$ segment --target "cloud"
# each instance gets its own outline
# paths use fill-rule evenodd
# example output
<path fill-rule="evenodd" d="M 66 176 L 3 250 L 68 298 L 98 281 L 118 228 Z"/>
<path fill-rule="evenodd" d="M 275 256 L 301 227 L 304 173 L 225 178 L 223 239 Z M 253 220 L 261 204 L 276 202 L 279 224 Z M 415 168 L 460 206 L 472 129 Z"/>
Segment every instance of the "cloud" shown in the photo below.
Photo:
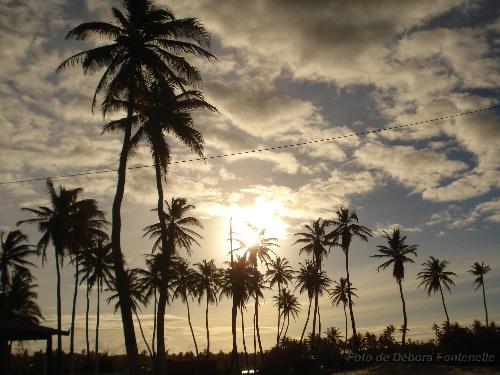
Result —
<path fill-rule="evenodd" d="M 383 236 L 385 231 L 386 232 L 390 234 L 391 234 L 394 229 L 398 229 L 404 234 L 406 233 L 404 232 L 413 233 L 418 233 L 422 232 L 422 227 L 420 226 L 407 226 L 395 223 L 392 224 L 388 223 L 377 223 L 374 228 L 372 233 L 376 236 Z"/>

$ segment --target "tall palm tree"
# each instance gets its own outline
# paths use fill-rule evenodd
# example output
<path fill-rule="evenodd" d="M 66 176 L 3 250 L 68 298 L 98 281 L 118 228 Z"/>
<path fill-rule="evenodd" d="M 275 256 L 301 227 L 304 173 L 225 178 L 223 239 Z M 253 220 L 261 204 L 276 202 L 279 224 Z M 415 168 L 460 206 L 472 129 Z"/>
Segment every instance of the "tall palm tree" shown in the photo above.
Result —
<path fill-rule="evenodd" d="M 163 255 L 161 284 L 158 303 L 157 318 L 157 353 L 160 357 L 158 367 L 161 374 L 162 371 L 161 357 L 165 352 L 164 329 L 164 318 L 166 305 L 168 297 L 168 280 L 171 257 L 183 249 L 190 255 L 193 245 L 199 245 L 198 239 L 203 237 L 195 230 L 203 227 L 201 223 L 196 217 L 190 215 L 191 211 L 195 209 L 194 205 L 188 204 L 186 198 L 173 198 L 169 202 L 165 200 L 166 208 L 161 214 L 162 220 L 146 227 L 144 236 L 149 236 L 150 239 L 156 239 L 152 250 L 159 249 Z M 168 239 L 166 247 L 163 246 L 162 229 L 163 223 L 166 224 L 167 235 Z"/>
<path fill-rule="evenodd" d="M 417 252 L 416 254 L 417 245 L 410 245 L 406 243 L 406 236 L 402 236 L 399 229 L 394 229 L 392 235 L 389 235 L 385 230 L 383 236 L 387 241 L 387 245 L 378 245 L 377 248 L 378 254 L 372 255 L 372 257 L 386 259 L 377 269 L 377 271 L 385 269 L 391 265 L 393 266 L 393 275 L 399 287 L 400 296 L 402 301 L 403 314 L 402 339 L 402 345 L 405 346 L 405 341 L 407 329 L 407 315 L 405 301 L 402 288 L 402 282 L 404 278 L 404 263 L 414 263 L 414 261 L 411 257 L 417 257 Z"/>
<path fill-rule="evenodd" d="M 345 261 L 347 284 L 349 290 L 351 284 L 349 270 L 349 249 L 353 238 L 357 237 L 364 241 L 368 241 L 368 238 L 372 236 L 370 229 L 364 226 L 358 224 L 359 220 L 357 214 L 353 211 L 351 212 L 348 208 L 340 207 L 340 209 L 336 211 L 336 218 L 328 221 L 329 225 L 333 226 L 333 231 L 329 234 L 328 239 L 337 242 L 340 240 L 340 245 L 345 255 Z M 352 328 L 354 340 L 353 341 L 353 348 L 355 352 L 358 347 L 356 327 L 352 304 L 351 292 L 348 292 L 348 302 Z"/>
<path fill-rule="evenodd" d="M 95 341 L 95 352 L 94 373 L 98 375 L 99 369 L 99 335 L 100 313 L 100 296 L 104 285 L 109 286 L 111 281 L 114 277 L 113 272 L 113 259 L 111 243 L 107 242 L 102 239 L 100 239 L 93 242 L 90 248 L 89 247 L 90 252 L 89 256 L 85 258 L 86 262 L 82 263 L 82 279 L 88 282 L 91 287 L 96 286 L 97 292 L 96 318 Z"/>
<path fill-rule="evenodd" d="M 216 304 L 218 300 L 219 285 L 220 279 L 220 272 L 215 263 L 214 258 L 209 261 L 205 260 L 195 264 L 196 270 L 194 281 L 198 297 L 198 301 L 200 304 L 204 295 L 206 298 L 205 321 L 206 326 L 207 348 L 206 350 L 207 360 L 210 356 L 210 345 L 209 322 L 208 318 L 209 304 Z"/>
<path fill-rule="evenodd" d="M 120 96 L 127 99 L 127 117 L 131 119 L 135 111 L 135 104 L 138 97 L 137 86 L 151 78 L 168 81 L 180 88 L 186 85 L 201 82 L 200 72 L 185 59 L 189 55 L 199 56 L 210 60 L 216 58 L 206 49 L 210 43 L 210 37 L 201 23 L 196 18 L 187 18 L 177 19 L 169 9 L 156 7 L 151 0 L 122 0 L 124 12 L 118 8 L 112 7 L 113 22 L 90 22 L 81 24 L 70 31 L 65 38 L 84 40 L 94 37 L 107 39 L 110 43 L 83 51 L 67 59 L 58 67 L 59 71 L 76 64 L 81 65 L 85 73 L 93 73 L 100 70 L 105 70 L 95 90 L 92 108 L 96 104 L 98 94 L 105 93 L 101 108 L 104 115 L 117 105 L 113 98 Z M 131 306 L 126 288 L 126 276 L 122 259 L 121 244 L 121 206 L 124 194 L 127 162 L 129 155 L 133 124 L 130 120 L 123 129 L 124 135 L 119 162 L 117 186 L 112 211 L 112 237 L 114 263 L 121 304 L 120 303 L 130 374 L 134 375 L 139 374 L 137 345 L 134 331 Z M 166 370 L 164 344 L 161 348 L 161 372 Z"/>
<path fill-rule="evenodd" d="M 297 297 L 289 290 L 285 288 L 279 296 L 274 297 L 275 302 L 275 306 L 280 310 L 283 316 L 283 323 L 280 332 L 280 337 L 282 332 L 282 338 L 286 338 L 290 321 L 290 314 L 294 320 L 297 318 L 300 311 L 300 304 Z M 286 322 L 286 329 L 285 326 L 285 320 Z"/>
<path fill-rule="evenodd" d="M 173 263 L 174 278 L 171 280 L 172 298 L 179 298 L 182 302 L 186 304 L 188 321 L 191 333 L 195 348 L 197 358 L 199 355 L 198 347 L 192 324 L 189 303 L 189 299 L 196 297 L 197 290 L 196 288 L 195 271 L 190 266 L 189 262 L 183 258 L 177 257 Z"/>
<path fill-rule="evenodd" d="M 268 266 L 266 273 L 267 281 L 272 289 L 276 284 L 278 288 L 278 294 L 276 298 L 280 299 L 281 295 L 282 287 L 286 287 L 292 282 L 293 278 L 294 272 L 287 259 L 277 256 L 269 261 Z M 281 308 L 278 303 L 278 313 L 277 336 L 277 344 L 279 343 L 280 335 L 280 330 Z"/>
<path fill-rule="evenodd" d="M 486 302 L 485 290 L 484 281 L 484 275 L 492 269 L 489 265 L 485 265 L 484 262 L 478 263 L 476 261 L 468 272 L 475 276 L 476 278 L 472 284 L 476 286 L 475 290 L 477 291 L 481 286 L 482 288 L 484 308 L 485 310 L 486 326 L 490 325 L 489 324 L 488 313 Z"/>
<path fill-rule="evenodd" d="M 442 302 L 446 317 L 447 323 L 449 326 L 449 316 L 446 307 L 442 288 L 443 286 L 451 293 L 450 286 L 455 285 L 452 277 L 457 275 L 454 272 L 446 270 L 449 263 L 448 261 L 441 261 L 431 255 L 429 259 L 421 265 L 424 266 L 422 271 L 417 274 L 417 278 L 421 280 L 419 287 L 423 285 L 426 290 L 429 297 L 432 292 L 440 291 Z"/>
<path fill-rule="evenodd" d="M 296 289 L 300 287 L 299 291 L 302 295 L 302 293 L 307 292 L 308 297 L 309 301 L 308 310 L 306 321 L 301 335 L 300 342 L 302 342 L 308 323 L 310 318 L 310 314 L 312 302 L 312 300 L 315 294 L 315 281 L 316 267 L 310 260 L 306 260 L 305 264 L 299 263 L 299 270 L 296 279 Z"/>
<path fill-rule="evenodd" d="M 339 281 L 334 281 L 334 287 L 329 291 L 330 298 L 332 305 L 337 306 L 341 303 L 343 304 L 343 308 L 345 317 L 345 341 L 347 344 L 348 336 L 348 320 L 347 316 L 346 307 L 348 303 L 349 298 L 347 297 L 350 292 L 352 297 L 358 297 L 356 293 L 357 289 L 350 285 L 350 288 L 347 287 L 347 278 L 341 277 Z"/>
<path fill-rule="evenodd" d="M 54 249 L 57 283 L 56 293 L 57 305 L 58 346 L 57 365 L 57 371 L 62 371 L 62 351 L 61 324 L 61 283 L 60 268 L 67 251 L 74 246 L 74 241 L 76 237 L 74 233 L 84 226 L 89 225 L 89 222 L 84 223 L 81 219 L 86 216 L 82 213 L 89 211 L 89 207 L 95 208 L 98 213 L 96 200 L 88 199 L 78 199 L 82 189 L 78 188 L 74 189 L 66 189 L 61 186 L 56 190 L 51 180 L 47 179 L 47 186 L 50 203 L 49 207 L 41 206 L 37 208 L 21 208 L 32 214 L 33 218 L 18 222 L 18 224 L 27 223 L 37 224 L 42 236 L 38 242 L 37 247 L 38 253 L 42 255 L 42 264 L 45 263 L 47 256 L 47 248 L 50 242 L 52 242 Z M 98 222 L 95 227 L 99 228 L 100 224 Z M 102 218 L 97 212 L 98 219 Z"/>
<path fill-rule="evenodd" d="M 21 271 L 28 271 L 28 266 L 36 266 L 25 258 L 38 254 L 37 253 L 33 246 L 26 243 L 28 240 L 27 236 L 18 230 L 17 230 L 7 232 L 7 236 L 3 231 L 0 234 L 0 243 L 1 247 L 0 258 L 0 280 L 2 293 L 5 293 L 7 286 L 10 282 L 10 278 L 12 270 Z"/>

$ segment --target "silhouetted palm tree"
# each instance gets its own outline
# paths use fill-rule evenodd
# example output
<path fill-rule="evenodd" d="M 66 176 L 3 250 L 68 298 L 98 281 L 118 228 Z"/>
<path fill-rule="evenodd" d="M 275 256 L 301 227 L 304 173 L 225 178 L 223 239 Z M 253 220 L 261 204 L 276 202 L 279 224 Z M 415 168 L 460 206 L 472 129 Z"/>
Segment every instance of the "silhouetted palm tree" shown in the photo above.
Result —
<path fill-rule="evenodd" d="M 37 247 L 38 253 L 42 255 L 42 265 L 46 260 L 46 250 L 51 241 L 54 247 L 57 283 L 56 295 L 57 297 L 57 324 L 59 332 L 61 332 L 61 290 L 60 269 L 66 251 L 74 247 L 74 242 L 77 237 L 74 232 L 83 231 L 91 231 L 94 225 L 97 231 L 103 224 L 100 220 L 103 219 L 102 213 L 97 209 L 97 204 L 95 200 L 89 199 L 78 200 L 78 197 L 83 190 L 79 188 L 75 189 L 66 189 L 60 185 L 58 193 L 50 179 L 48 179 L 47 184 L 50 202 L 50 207 L 45 207 L 41 206 L 36 209 L 30 208 L 23 208 L 23 210 L 32 214 L 34 218 L 21 221 L 17 224 L 28 223 L 37 224 L 42 236 L 38 242 Z M 58 345 L 57 368 L 58 372 L 62 371 L 62 343 L 61 334 L 58 334 Z M 97 216 L 97 223 L 81 220 L 87 217 L 86 212 L 93 211 Z"/>
<path fill-rule="evenodd" d="M 482 286 L 483 300 L 485 310 L 486 326 L 489 326 L 488 312 L 487 308 L 485 292 L 484 275 L 492 269 L 489 265 L 485 265 L 483 261 L 479 264 L 480 263 L 476 262 L 472 265 L 472 268 L 467 271 L 476 277 L 476 278 L 472 284 L 476 286 L 475 290 L 477 291 Z"/>
<path fill-rule="evenodd" d="M 406 236 L 401 236 L 400 229 L 394 229 L 392 235 L 389 235 L 385 230 L 383 236 L 387 241 L 387 245 L 378 245 L 376 250 L 380 253 L 373 255 L 371 257 L 388 259 L 378 267 L 377 271 L 385 269 L 391 265 L 393 265 L 393 276 L 397 281 L 399 288 L 403 311 L 402 344 L 404 347 L 407 329 L 407 317 L 405 301 L 402 288 L 402 282 L 404 278 L 404 263 L 415 263 L 411 256 L 417 257 L 416 249 L 418 245 L 410 245 L 406 244 Z"/>
<path fill-rule="evenodd" d="M 83 262 L 81 271 L 82 275 L 82 281 L 85 280 L 91 288 L 95 285 L 97 289 L 96 324 L 95 339 L 95 352 L 94 373 L 98 375 L 99 369 L 99 335 L 100 313 L 100 295 L 104 285 L 109 286 L 111 281 L 113 278 L 113 258 L 111 244 L 102 239 L 94 241 L 89 249 L 89 256 L 85 257 Z"/>
<path fill-rule="evenodd" d="M 345 260 L 347 284 L 348 290 L 351 284 L 349 270 L 349 251 L 351 242 L 353 238 L 357 237 L 365 241 L 368 241 L 368 237 L 372 236 L 370 229 L 364 226 L 358 224 L 359 220 L 357 215 L 354 211 L 352 212 L 343 207 L 336 211 L 336 218 L 328 221 L 329 225 L 333 226 L 333 230 L 327 238 L 331 241 L 339 242 L 342 249 L 345 255 Z M 348 302 L 353 334 L 353 338 L 357 338 L 356 325 L 352 305 L 351 293 L 348 293 Z M 353 339 L 353 349 L 357 351 L 357 340 Z"/>
<path fill-rule="evenodd" d="M 180 298 L 181 301 L 186 304 L 188 321 L 197 357 L 199 356 L 198 346 L 192 325 L 189 304 L 189 299 L 196 297 L 197 293 L 195 275 L 195 271 L 191 269 L 188 261 L 178 256 L 173 263 L 174 278 L 171 280 L 172 298 Z"/>
<path fill-rule="evenodd" d="M 335 327 L 329 327 L 325 332 L 326 336 L 326 340 L 333 345 L 337 347 L 339 346 L 339 343 L 341 339 L 341 334 L 340 330 Z"/>
<path fill-rule="evenodd" d="M 428 296 L 430 296 L 431 292 L 437 292 L 439 289 L 441 296 L 447 322 L 448 326 L 450 324 L 449 317 L 446 307 L 442 287 L 443 286 L 451 293 L 450 285 L 455 285 L 451 277 L 456 276 L 455 272 L 446 271 L 449 261 L 442 261 L 430 255 L 430 259 L 423 263 L 424 269 L 417 274 L 417 278 L 422 280 L 418 287 L 423 286 L 427 292 Z"/>
<path fill-rule="evenodd" d="M 299 291 L 300 293 L 307 292 L 308 297 L 309 301 L 308 311 L 306 321 L 301 335 L 300 342 L 302 342 L 305 333 L 310 317 L 310 312 L 313 298 L 315 294 L 315 282 L 316 268 L 314 264 L 310 261 L 306 260 L 305 264 L 299 264 L 299 270 L 296 279 L 297 284 L 295 288 L 300 288 Z"/>
<path fill-rule="evenodd" d="M 209 46 L 209 35 L 199 21 L 194 18 L 176 19 L 173 13 L 168 9 L 156 7 L 151 0 L 123 0 L 124 12 L 116 8 L 112 8 L 113 19 L 112 23 L 102 22 L 90 22 L 79 25 L 68 33 L 67 38 L 75 38 L 79 40 L 86 40 L 92 37 L 106 38 L 111 44 L 96 47 L 79 53 L 67 59 L 59 66 L 58 71 L 75 64 L 81 65 L 85 74 L 105 70 L 95 90 L 93 104 L 94 108 L 98 93 L 105 92 L 102 110 L 105 115 L 116 104 L 112 98 L 125 97 L 128 103 L 127 117 L 131 119 L 135 110 L 134 105 L 137 98 L 136 87 L 151 78 L 158 80 L 166 80 L 180 87 L 201 81 L 200 73 L 184 58 L 189 54 L 211 59 L 215 57 L 204 48 Z M 125 288 L 126 276 L 122 259 L 120 234 L 121 228 L 121 205 L 124 193 L 127 161 L 129 154 L 132 131 L 132 121 L 124 127 L 124 137 L 119 163 L 117 187 L 112 210 L 112 238 L 115 269 L 121 304 L 128 363 L 131 375 L 139 374 L 137 346 L 133 325 L 132 314 L 128 293 Z M 161 364 L 160 371 L 164 372 L 166 368 L 164 344 L 158 349 L 161 353 Z"/>
<path fill-rule="evenodd" d="M 282 338 L 286 338 L 289 326 L 290 320 L 290 314 L 294 320 L 297 318 L 300 311 L 300 304 L 297 297 L 289 290 L 285 288 L 279 296 L 274 297 L 275 301 L 275 305 L 282 313 L 283 319 L 283 323 L 280 332 L 280 337 L 282 333 Z M 286 322 L 286 329 L 285 326 L 285 320 Z"/>
<path fill-rule="evenodd" d="M 204 295 L 206 298 L 205 321 L 206 326 L 207 348 L 206 350 L 207 358 L 210 358 L 210 345 L 209 322 L 208 318 L 209 304 L 216 304 L 218 300 L 219 285 L 220 279 L 220 272 L 213 259 L 209 261 L 205 260 L 195 264 L 196 270 L 195 278 L 194 282 L 198 297 L 198 301 L 200 304 Z"/>
<path fill-rule="evenodd" d="M 341 302 L 343 304 L 343 308 L 345 317 L 345 341 L 347 344 L 348 336 L 348 320 L 347 316 L 346 307 L 348 303 L 349 298 L 347 297 L 350 292 L 352 297 L 358 297 L 355 291 L 358 290 L 353 287 L 351 282 L 350 288 L 347 287 L 347 278 L 341 277 L 339 281 L 334 281 L 334 286 L 329 293 L 331 301 L 334 306 L 338 306 Z"/>
<path fill-rule="evenodd" d="M 170 202 L 165 201 L 166 209 L 161 216 L 166 224 L 167 234 L 168 239 L 167 248 L 162 247 L 161 228 L 161 223 L 155 223 L 144 228 L 145 233 L 144 236 L 149 236 L 150 239 L 155 239 L 153 250 L 158 249 L 162 252 L 163 256 L 161 273 L 162 277 L 160 281 L 161 285 L 159 293 L 157 316 L 157 351 L 159 355 L 165 352 L 164 331 L 164 318 L 166 305 L 168 297 L 168 280 L 171 256 L 177 254 L 179 250 L 184 249 L 190 256 L 193 245 L 199 245 L 198 239 L 203 237 L 194 230 L 197 228 L 203 228 L 201 222 L 193 216 L 189 216 L 190 212 L 195 209 L 194 205 L 188 204 L 186 198 L 172 198 Z M 159 372 L 162 372 L 161 364 L 159 364 Z"/>
<path fill-rule="evenodd" d="M 11 271 L 28 271 L 28 266 L 36 266 L 25 258 L 38 254 L 37 253 L 33 245 L 27 244 L 28 237 L 18 230 L 7 232 L 7 236 L 3 231 L 0 234 L 0 243 L 1 247 L 0 260 L 0 273 L 1 271 L 0 279 L 2 292 L 5 293 L 7 286 L 10 282 Z"/>
<path fill-rule="evenodd" d="M 270 288 L 273 288 L 274 284 L 278 286 L 278 294 L 275 298 L 280 298 L 281 296 L 282 286 L 287 287 L 289 283 L 293 280 L 293 276 L 294 272 L 287 259 L 278 256 L 274 259 L 275 260 L 271 259 L 268 264 L 268 268 L 266 272 L 267 280 L 270 284 Z M 280 330 L 281 308 L 278 303 L 278 314 L 277 337 L 277 344 L 279 343 L 280 335 Z"/>
<path fill-rule="evenodd" d="M 6 287 L 0 294 L 0 316 L 22 322 L 26 322 L 38 324 L 43 317 L 40 309 L 36 302 L 37 293 L 32 290 L 39 286 L 34 283 L 34 279 L 29 270 L 13 270 L 12 274 Z"/>

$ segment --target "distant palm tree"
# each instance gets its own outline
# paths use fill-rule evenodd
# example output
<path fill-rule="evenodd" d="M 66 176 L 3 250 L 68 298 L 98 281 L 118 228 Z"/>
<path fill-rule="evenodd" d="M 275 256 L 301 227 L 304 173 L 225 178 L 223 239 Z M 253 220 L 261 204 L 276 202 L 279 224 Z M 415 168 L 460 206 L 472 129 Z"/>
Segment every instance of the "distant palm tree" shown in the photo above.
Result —
<path fill-rule="evenodd" d="M 486 302 L 485 290 L 484 281 L 484 275 L 492 269 L 489 265 L 485 265 L 483 261 L 479 264 L 480 263 L 476 262 L 472 265 L 472 268 L 467 271 L 476 277 L 473 283 L 477 287 L 475 288 L 476 292 L 482 286 L 483 300 L 485 310 L 486 320 L 486 326 L 489 326 L 488 312 Z"/>
<path fill-rule="evenodd" d="M 198 239 L 203 237 L 194 229 L 203 227 L 200 221 L 195 216 L 189 216 L 191 211 L 195 209 L 194 205 L 188 204 L 186 198 L 172 198 L 170 202 L 165 201 L 166 209 L 161 216 L 163 221 L 148 226 L 144 228 L 145 236 L 155 240 L 153 251 L 158 249 L 163 255 L 161 274 L 162 275 L 159 293 L 157 316 L 157 351 L 160 356 L 165 352 L 164 327 L 164 318 L 166 305 L 168 297 L 168 285 L 169 281 L 171 257 L 183 248 L 190 256 L 193 245 L 199 245 Z M 162 232 L 162 222 L 166 223 L 167 235 L 168 239 L 167 248 L 163 247 Z M 159 363 L 159 373 L 163 372 L 161 363 Z"/>
<path fill-rule="evenodd" d="M 326 340 L 333 345 L 338 347 L 341 340 L 341 334 L 340 330 L 335 327 L 330 327 L 326 330 L 325 335 L 326 333 Z"/>
<path fill-rule="evenodd" d="M 278 256 L 274 259 L 275 260 L 271 259 L 268 264 L 268 268 L 266 272 L 267 280 L 270 284 L 270 288 L 273 288 L 274 284 L 278 286 L 278 294 L 275 298 L 280 298 L 281 296 L 282 287 L 287 287 L 292 281 L 294 272 L 287 259 Z M 278 304 L 278 314 L 277 337 L 277 344 L 279 343 L 280 335 L 280 330 L 281 308 Z"/>
<path fill-rule="evenodd" d="M 187 55 L 199 56 L 210 60 L 216 58 L 205 49 L 210 44 L 210 37 L 201 23 L 195 18 L 176 19 L 173 13 L 168 9 L 155 6 L 151 0 L 123 0 L 124 12 L 116 8 L 112 8 L 113 19 L 112 23 L 102 22 L 83 23 L 69 32 L 66 38 L 74 38 L 80 40 L 86 40 L 92 37 L 106 38 L 111 44 L 96 47 L 79 53 L 67 59 L 58 67 L 58 72 L 72 65 L 78 64 L 82 66 L 84 73 L 92 73 L 101 70 L 105 70 L 94 93 L 93 108 L 98 94 L 104 93 L 102 108 L 104 114 L 113 109 L 116 103 L 112 98 L 125 97 L 128 104 L 127 117 L 131 119 L 135 110 L 135 103 L 138 98 L 137 87 L 152 78 L 168 81 L 181 88 L 185 85 L 201 82 L 200 72 L 185 59 Z M 125 187 L 126 167 L 129 154 L 132 131 L 132 120 L 123 128 L 124 136 L 119 164 L 117 187 L 112 210 L 112 238 L 115 267 L 120 296 L 125 339 L 129 367 L 131 375 L 139 374 L 137 345 L 133 325 L 132 312 L 127 292 L 125 288 L 126 278 L 122 257 L 120 236 L 121 226 L 121 208 Z M 166 370 L 164 343 L 158 349 L 161 354 L 160 372 Z"/>
<path fill-rule="evenodd" d="M 93 242 L 89 250 L 90 251 L 89 255 L 82 264 L 82 279 L 89 283 L 90 287 L 96 286 L 97 290 L 96 322 L 95 341 L 95 352 L 94 373 L 99 374 L 99 335 L 100 313 L 100 296 L 104 285 L 109 286 L 111 281 L 114 277 L 113 272 L 113 257 L 111 243 L 101 239 Z"/>
<path fill-rule="evenodd" d="M 448 326 L 450 324 L 449 317 L 446 307 L 442 287 L 443 286 L 451 293 L 450 286 L 455 284 L 451 277 L 456 276 L 455 272 L 446 271 L 449 261 L 441 261 L 431 255 L 429 259 L 421 265 L 425 268 L 416 275 L 418 279 L 422 280 L 418 287 L 423 286 L 427 292 L 428 296 L 430 296 L 431 292 L 437 292 L 439 289 L 441 296 L 447 322 Z"/>
<path fill-rule="evenodd" d="M 173 298 L 180 298 L 181 302 L 186 303 L 188 321 L 197 357 L 199 356 L 198 346 L 192 325 L 189 304 L 189 299 L 197 296 L 195 272 L 190 266 L 189 262 L 183 258 L 177 257 L 173 263 L 174 278 L 172 280 L 171 289 L 172 287 Z"/>
<path fill-rule="evenodd" d="M 37 293 L 32 290 L 39 286 L 34 283 L 34 279 L 29 270 L 13 270 L 12 274 L 6 287 L 0 294 L 0 316 L 22 322 L 27 322 L 37 324 L 43 317 L 40 309 L 36 302 Z"/>
<path fill-rule="evenodd" d="M 209 322 L 208 318 L 209 304 L 216 304 L 218 300 L 218 294 L 220 286 L 219 284 L 220 280 L 220 272 L 215 263 L 214 259 L 209 261 L 205 260 L 195 264 L 196 269 L 195 280 L 195 285 L 198 297 L 199 304 L 204 295 L 206 298 L 205 321 L 206 326 L 207 346 L 206 353 L 208 359 L 210 356 L 210 345 Z"/>
<path fill-rule="evenodd" d="M 385 269 L 391 265 L 393 265 L 393 275 L 399 287 L 400 295 L 402 302 L 403 312 L 402 341 L 402 345 L 405 346 L 405 341 L 407 329 L 407 317 L 405 301 L 402 288 L 402 282 L 404 278 L 404 263 L 415 263 L 411 256 L 417 257 L 416 249 L 418 245 L 410 245 L 406 244 L 406 236 L 402 236 L 399 229 L 394 229 L 392 235 L 389 235 L 385 230 L 383 236 L 387 241 L 387 245 L 378 245 L 377 250 L 379 254 L 372 255 L 371 257 L 388 259 L 378 267 L 377 271 Z"/>
<path fill-rule="evenodd" d="M 27 236 L 18 230 L 14 230 L 7 233 L 6 237 L 4 231 L 0 232 L 0 243 L 1 247 L 0 258 L 0 279 L 2 292 L 5 293 L 7 286 L 10 282 L 11 271 L 28 271 L 28 266 L 36 266 L 25 258 L 38 254 L 37 253 L 33 245 L 27 244 Z"/>
<path fill-rule="evenodd" d="M 296 288 L 299 288 L 300 293 L 307 292 L 309 303 L 308 311 L 306 321 L 301 335 L 300 342 L 302 342 L 308 323 L 310 318 L 310 314 L 312 302 L 312 300 L 315 294 L 315 280 L 316 268 L 314 264 L 310 261 L 306 261 L 305 265 L 303 264 L 299 264 L 299 270 L 296 279 L 297 283 Z"/>
<path fill-rule="evenodd" d="M 358 297 L 356 293 L 357 289 L 350 285 L 350 288 L 347 287 L 347 278 L 341 277 L 339 281 L 334 281 L 334 286 L 329 293 L 331 301 L 333 305 L 337 306 L 341 303 L 343 304 L 343 308 L 345 317 L 345 341 L 347 344 L 348 336 L 348 320 L 347 316 L 346 307 L 348 303 L 349 298 L 347 297 L 350 292 L 352 297 Z"/>
<path fill-rule="evenodd" d="M 351 242 L 353 238 L 357 237 L 364 241 L 368 241 L 368 237 L 372 236 L 370 229 L 364 226 L 358 224 L 359 220 L 357 215 L 353 210 L 352 212 L 347 208 L 342 207 L 336 211 L 336 218 L 328 221 L 329 225 L 333 226 L 333 230 L 327 238 L 331 241 L 340 242 L 340 245 L 345 255 L 345 261 L 347 284 L 348 289 L 350 289 L 349 258 L 349 251 Z M 352 305 L 351 293 L 349 291 L 348 296 L 348 302 L 354 340 L 353 341 L 353 348 L 355 352 L 358 346 L 355 320 Z"/>
<path fill-rule="evenodd" d="M 297 297 L 293 293 L 293 292 L 285 288 L 279 296 L 274 297 L 275 301 L 275 305 L 282 313 L 283 319 L 283 323 L 280 332 L 280 337 L 282 332 L 282 338 L 286 338 L 290 321 L 290 314 L 294 320 L 297 318 L 300 311 L 300 304 Z M 286 329 L 285 326 L 285 320 L 286 322 Z"/>
<path fill-rule="evenodd" d="M 34 218 L 20 221 L 16 224 L 28 223 L 37 224 L 42 236 L 38 242 L 37 247 L 38 253 L 42 255 L 42 265 L 46 260 L 47 255 L 46 250 L 51 241 L 54 247 L 57 283 L 56 293 L 57 307 L 58 346 L 57 365 L 57 372 L 62 371 L 62 355 L 61 320 L 61 284 L 60 267 L 63 263 L 63 259 L 67 251 L 74 247 L 75 238 L 79 238 L 74 233 L 80 231 L 90 231 L 93 229 L 99 230 L 103 223 L 99 219 L 104 219 L 97 207 L 97 202 L 92 199 L 78 199 L 82 189 L 66 189 L 60 186 L 57 192 L 52 182 L 50 179 L 47 179 L 47 186 L 50 202 L 50 207 L 41 206 L 35 209 L 31 208 L 21 208 L 34 216 Z M 97 222 L 82 220 L 89 217 L 85 214 L 90 211 L 96 214 Z"/>

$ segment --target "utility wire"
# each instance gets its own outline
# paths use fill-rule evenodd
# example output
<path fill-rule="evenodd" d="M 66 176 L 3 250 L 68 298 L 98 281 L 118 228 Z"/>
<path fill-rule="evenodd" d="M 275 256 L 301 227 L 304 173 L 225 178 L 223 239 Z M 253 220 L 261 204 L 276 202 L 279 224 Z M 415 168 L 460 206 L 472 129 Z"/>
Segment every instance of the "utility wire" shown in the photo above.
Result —
<path fill-rule="evenodd" d="M 258 149 L 209 156 L 202 158 L 195 158 L 169 162 L 169 164 L 177 164 L 223 158 L 250 154 L 267 151 L 271 151 L 288 148 L 318 143 L 323 143 L 341 139 L 381 132 L 420 125 L 424 125 L 442 120 L 460 117 L 482 112 L 488 111 L 500 108 L 500 105 L 493 106 L 454 114 L 426 120 L 405 124 L 371 130 L 332 137 L 301 142 Z M 0 185 L 4 185 L 22 183 L 41 181 L 49 179 L 59 179 L 116 172 L 119 169 L 106 169 L 82 172 L 38 178 L 33 178 L 20 180 L 4 181 L 0 182 Z M 143 165 L 127 167 L 130 170 L 155 167 L 153 163 L 152 165 Z"/>

